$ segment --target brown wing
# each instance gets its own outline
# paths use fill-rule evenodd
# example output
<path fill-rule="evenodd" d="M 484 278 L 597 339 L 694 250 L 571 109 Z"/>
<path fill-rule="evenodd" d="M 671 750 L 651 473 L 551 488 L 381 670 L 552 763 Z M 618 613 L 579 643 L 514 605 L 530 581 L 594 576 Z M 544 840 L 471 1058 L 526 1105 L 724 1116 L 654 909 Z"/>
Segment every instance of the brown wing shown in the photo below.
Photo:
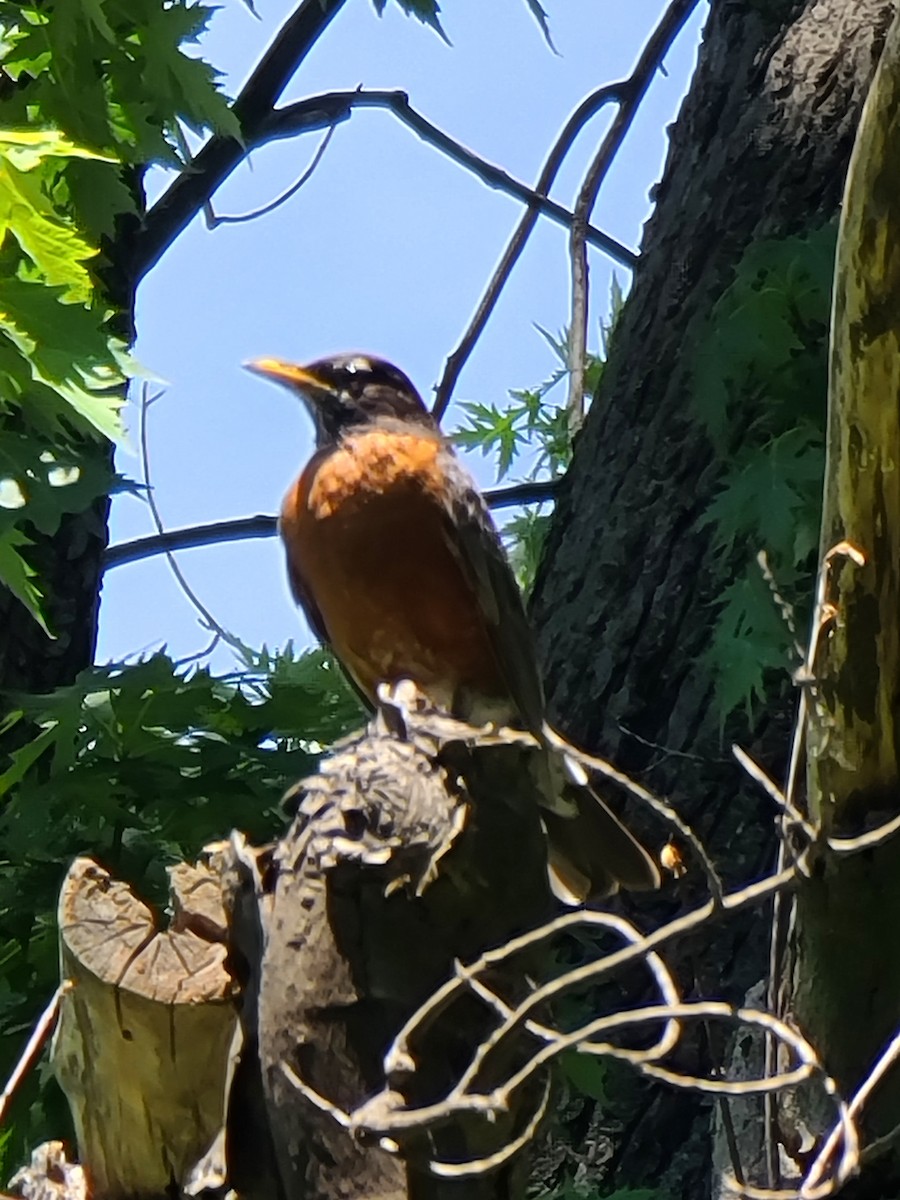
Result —
<path fill-rule="evenodd" d="M 532 631 L 517 584 L 486 503 L 449 449 L 444 469 L 455 485 L 450 491 L 456 498 L 447 523 L 447 539 L 478 597 L 488 628 L 498 667 L 526 727 L 547 745 L 543 692 Z M 630 889 L 651 889 L 659 886 L 659 874 L 651 857 L 589 785 L 562 784 L 561 761 L 547 761 L 547 777 L 541 789 L 546 801 L 542 815 L 549 833 L 551 877 L 559 878 L 566 903 L 609 894 L 619 882 Z M 580 877 L 588 883 L 582 896 L 567 886 L 566 879 Z M 555 757 L 548 744 L 548 755 Z"/>
<path fill-rule="evenodd" d="M 448 448 L 441 466 L 451 486 L 446 493 L 454 498 L 447 514 L 445 533 L 448 546 L 464 571 L 477 598 L 500 674 L 525 727 L 540 737 L 544 714 L 544 700 L 533 635 L 520 592 L 486 503 L 465 470 Z"/>
<path fill-rule="evenodd" d="M 329 644 L 328 634 L 321 614 L 314 600 L 290 554 L 286 549 L 286 560 L 288 579 L 292 596 L 303 611 L 310 627 L 318 640 L 327 645 Z"/>

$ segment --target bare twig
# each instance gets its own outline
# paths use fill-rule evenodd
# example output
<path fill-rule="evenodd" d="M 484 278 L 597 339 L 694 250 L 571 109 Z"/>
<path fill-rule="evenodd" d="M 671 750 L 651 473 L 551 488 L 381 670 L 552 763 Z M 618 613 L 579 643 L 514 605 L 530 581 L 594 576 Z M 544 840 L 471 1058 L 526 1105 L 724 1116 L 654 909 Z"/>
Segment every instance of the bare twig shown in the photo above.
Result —
<path fill-rule="evenodd" d="M 55 1024 L 62 998 L 72 986 L 70 981 L 64 980 L 59 986 L 37 1022 L 20 1057 L 0 1095 L 0 1126 L 2 1124 L 8 1105 L 19 1085 L 27 1074 L 43 1047 Z"/>
<path fill-rule="evenodd" d="M 364 1133 L 380 1138 L 380 1145 L 394 1153 L 404 1153 L 405 1134 L 440 1125 L 465 1113 L 478 1114 L 490 1120 L 510 1110 L 513 1095 L 560 1054 L 568 1050 L 625 1055 L 620 1047 L 593 1040 L 598 1036 L 660 1022 L 667 1027 L 688 1020 L 718 1020 L 734 1025 L 765 1030 L 791 1051 L 795 1065 L 771 1077 L 727 1080 L 716 1070 L 713 1078 L 701 1078 L 661 1066 L 657 1061 L 662 1043 L 650 1054 L 633 1051 L 631 1061 L 643 1073 L 681 1088 L 720 1095 L 750 1096 L 794 1086 L 814 1076 L 837 1105 L 838 1121 L 801 1189 L 775 1191 L 756 1189 L 734 1178 L 734 1190 L 749 1197 L 807 1197 L 812 1200 L 833 1190 L 859 1165 L 858 1138 L 853 1118 L 900 1048 L 900 1037 L 874 1073 L 876 1077 L 858 1093 L 854 1106 L 843 1105 L 813 1046 L 801 1033 L 768 1013 L 712 1001 L 680 1001 L 672 983 L 665 1002 L 598 1017 L 567 1033 L 541 1026 L 539 1035 L 545 1044 L 516 1070 L 488 1092 L 478 1091 L 477 1080 L 486 1058 L 505 1035 L 501 1028 L 479 1045 L 469 1065 L 443 1099 L 410 1109 L 403 1094 L 388 1086 L 352 1112 L 346 1112 L 312 1088 L 284 1063 L 282 1069 L 294 1085 L 309 1101 L 353 1134 Z M 508 1029 L 514 1027 L 536 1035 L 535 1024 L 522 1012 L 543 1005 L 560 990 L 558 979 L 537 988 L 516 1010 L 501 1002 L 482 979 L 474 990 L 472 981 L 541 936 L 550 936 L 583 921 L 589 924 L 611 920 L 606 914 L 571 913 L 482 957 L 475 963 L 458 969 L 455 977 L 419 1009 L 396 1038 L 385 1062 L 388 1081 L 398 1068 L 407 1074 L 416 1067 L 407 1045 L 412 1035 L 421 1034 L 452 997 L 467 989 L 482 997 Z M 435 1174 L 478 1175 L 509 1159 L 535 1132 L 546 1102 L 546 1075 L 543 1096 L 522 1131 L 486 1158 L 450 1164 L 433 1161 L 428 1165 Z M 822 1184 L 825 1168 L 840 1143 L 843 1148 L 837 1170 Z M 603 974 L 609 955 L 586 965 L 596 975 Z M 576 977 L 583 983 L 584 968 L 568 974 L 567 985 Z M 665 1054 L 672 1050 L 677 1038 L 667 1038 Z"/>
<path fill-rule="evenodd" d="M 642 959 L 676 939 L 684 936 L 721 913 L 731 913 L 757 903 L 775 892 L 791 886 L 795 877 L 794 870 L 787 870 L 725 895 L 720 909 L 710 900 L 651 932 L 639 941 L 607 955 L 597 962 L 585 964 L 544 985 L 539 1000 L 529 997 L 497 1029 L 490 1039 L 491 1045 L 485 1049 L 485 1054 L 533 1017 L 532 1010 L 552 999 L 561 992 L 593 983 Z M 554 920 L 511 940 L 495 950 L 488 951 L 464 970 L 468 974 L 479 974 L 566 931 L 581 927 L 604 926 L 608 915 L 589 910 L 578 910 L 565 913 Z M 398 1033 L 386 1057 L 386 1070 L 389 1077 L 394 1071 L 409 1071 L 415 1065 L 408 1044 L 413 1035 L 447 1005 L 465 984 L 460 974 L 435 991 Z"/>
<path fill-rule="evenodd" d="M 536 200 L 528 206 L 506 246 L 469 324 L 456 348 L 447 360 L 442 377 L 436 390 L 433 413 L 440 420 L 449 403 L 460 374 L 498 301 L 500 295 L 537 222 L 540 210 Z M 582 101 L 567 121 L 549 154 L 534 189 L 537 196 L 541 197 L 547 194 L 576 136 L 588 121 L 608 104 L 620 101 L 623 84 L 611 84 L 599 88 Z"/>
<path fill-rule="evenodd" d="M 485 184 L 536 208 L 538 212 L 567 228 L 572 224 L 573 214 L 546 195 L 517 179 L 502 168 L 484 159 L 424 117 L 411 105 L 407 94 L 399 90 L 357 90 L 350 92 L 328 93 L 276 109 L 258 131 L 253 144 L 289 136 L 309 128 L 310 113 L 319 114 L 329 111 L 333 113 L 333 124 L 347 120 L 357 108 L 370 108 L 387 110 L 426 142 L 475 175 Z M 615 239 L 591 226 L 586 231 L 587 240 L 625 266 L 632 267 L 637 259 L 634 253 Z"/>
<path fill-rule="evenodd" d="M 848 1115 L 851 1120 L 856 1120 L 861 1114 L 872 1093 L 880 1083 L 889 1069 L 895 1064 L 900 1056 L 900 1031 L 892 1039 L 853 1097 L 848 1106 Z M 804 1189 L 814 1187 L 822 1177 L 828 1162 L 841 1140 L 842 1132 L 840 1125 L 836 1125 L 814 1161 L 804 1181 Z"/>
<path fill-rule="evenodd" d="M 328 128 L 309 165 L 294 183 L 274 199 L 261 207 L 245 214 L 231 215 L 215 214 L 210 204 L 207 224 L 211 229 L 223 224 L 233 224 L 246 223 L 271 213 L 288 201 L 308 182 L 318 167 L 337 127 L 333 125 Z"/>
<path fill-rule="evenodd" d="M 104 569 L 108 570 L 114 567 L 165 553 L 243 540 L 274 537 L 277 532 L 277 517 L 258 513 L 254 516 L 204 524 L 165 531 L 124 542 L 109 548 L 104 557 Z M 553 500 L 559 488 L 558 479 L 523 483 L 486 491 L 485 497 L 490 507 L 496 509 Z"/>
<path fill-rule="evenodd" d="M 437 1176 L 447 1178 L 462 1178 L 484 1174 L 497 1168 L 507 1162 L 532 1141 L 546 1113 L 551 1093 L 551 1078 L 548 1072 L 542 1094 L 529 1120 L 518 1136 L 510 1140 L 499 1150 L 493 1154 L 477 1160 L 450 1163 L 432 1159 L 429 1165 L 431 1172 Z"/>
<path fill-rule="evenodd" d="M 752 779 L 761 785 L 766 792 L 775 802 L 783 819 L 782 824 L 783 832 L 789 824 L 801 831 L 808 845 L 814 844 L 818 838 L 818 831 L 790 801 L 763 769 L 738 745 L 734 744 L 732 750 L 734 757 Z M 806 874 L 808 870 L 801 864 L 799 864 Z"/>
<path fill-rule="evenodd" d="M 877 827 L 853 838 L 827 837 L 826 843 L 833 852 L 844 855 L 857 853 L 863 850 L 871 849 L 892 837 L 900 830 L 900 817 L 896 817 Z"/>
<path fill-rule="evenodd" d="M 587 341 L 589 297 L 588 286 L 587 227 L 599 190 L 632 123 L 642 100 L 672 42 L 696 6 L 697 0 L 672 0 L 643 49 L 637 66 L 622 91 L 622 96 L 614 119 L 585 177 L 576 202 L 570 236 L 570 251 L 572 266 L 572 298 L 568 353 L 569 382 L 568 409 L 571 431 L 575 432 L 582 422 L 584 410 L 584 378 Z"/>
<path fill-rule="evenodd" d="M 148 427 L 147 417 L 150 406 L 159 396 L 150 398 L 146 383 L 142 390 L 140 410 L 139 435 L 143 481 L 146 489 L 146 496 L 152 519 L 160 537 L 165 537 L 165 529 L 155 497 L 150 476 Z M 186 598 L 199 614 L 205 627 L 231 646 L 235 645 L 235 637 L 223 628 L 190 585 L 171 551 L 165 550 L 170 569 Z"/>
<path fill-rule="evenodd" d="M 642 52 L 629 80 L 604 86 L 589 95 L 576 109 L 565 124 L 542 169 L 534 190 L 539 197 L 547 194 L 575 138 L 588 121 L 610 102 L 618 104 L 621 111 L 630 108 L 632 117 L 663 57 L 689 14 L 696 5 L 696 0 L 676 0 L 664 16 Z M 519 222 L 508 243 L 468 326 L 456 348 L 448 359 L 436 393 L 433 411 L 439 419 L 446 410 L 463 367 L 471 354 L 536 223 L 539 210 L 533 202 Z M 686 10 L 680 19 L 671 11 L 679 8 Z M 624 130 L 632 121 L 630 116 Z M 589 240 L 587 227 L 584 235 Z"/>
<path fill-rule="evenodd" d="M 794 607 L 780 592 L 779 585 L 765 550 L 761 550 L 757 553 L 756 560 L 763 578 L 767 585 L 774 604 L 778 610 L 791 638 L 792 647 L 799 663 L 805 662 L 806 653 L 799 641 L 797 633 Z"/>
<path fill-rule="evenodd" d="M 830 548 L 824 556 L 818 574 L 810 637 L 800 682 L 810 685 L 815 678 L 815 668 L 821 636 L 834 617 L 834 610 L 828 598 L 833 564 L 838 559 L 848 557 L 860 567 L 865 560 L 861 552 L 845 540 Z M 787 913 L 780 893 L 776 893 L 773 900 L 767 992 L 767 1007 L 776 1014 L 781 1011 L 780 992 L 787 935 Z M 792 733 L 788 767 L 783 793 L 785 804 L 796 810 L 795 796 L 804 756 L 809 704 L 813 694 L 809 686 L 801 686 L 797 714 Z M 777 1116 L 774 1096 L 770 1095 L 765 1098 L 765 1151 L 769 1186 L 773 1189 L 780 1177 L 777 1144 Z M 775 1047 L 773 1040 L 767 1037 L 765 1049 L 765 1070 L 770 1073 L 774 1071 Z M 786 840 L 782 835 L 779 839 L 776 870 L 785 869 L 787 851 Z"/>
<path fill-rule="evenodd" d="M 174 124 L 174 135 L 182 160 L 184 170 L 189 169 L 193 161 L 191 150 L 180 123 L 176 120 Z M 202 208 L 207 228 L 212 228 L 215 219 L 215 215 L 212 206 L 211 199 L 207 198 L 203 203 Z"/>

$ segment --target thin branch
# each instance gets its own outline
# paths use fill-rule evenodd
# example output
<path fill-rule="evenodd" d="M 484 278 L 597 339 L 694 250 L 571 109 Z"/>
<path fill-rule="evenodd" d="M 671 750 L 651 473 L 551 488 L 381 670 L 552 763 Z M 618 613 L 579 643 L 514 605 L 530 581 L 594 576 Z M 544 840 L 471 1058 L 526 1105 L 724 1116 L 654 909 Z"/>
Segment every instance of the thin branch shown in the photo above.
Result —
<path fill-rule="evenodd" d="M 215 135 L 208 140 L 188 167 L 175 180 L 148 212 L 133 240 L 130 271 L 135 283 L 144 276 L 245 156 L 247 145 L 253 142 L 257 129 L 270 114 L 279 97 L 299 66 L 346 0 L 301 0 L 265 52 L 232 106 L 242 132 L 243 142 L 226 135 Z"/>
<path fill-rule="evenodd" d="M 114 545 L 107 550 L 104 559 L 104 570 L 128 563 L 176 551 L 237 541 L 273 537 L 277 532 L 277 517 L 258 513 L 254 516 L 204 524 L 160 532 Z M 495 509 L 549 501 L 554 498 L 559 486 L 559 480 L 527 482 L 487 491 L 484 495 L 490 507 Z"/>
<path fill-rule="evenodd" d="M 878 1086 L 887 1072 L 891 1069 L 900 1057 L 900 1033 L 896 1033 L 853 1097 L 848 1106 L 848 1116 L 854 1121 L 860 1116 L 872 1093 Z M 841 1125 L 837 1123 L 824 1144 L 804 1180 L 804 1190 L 813 1188 L 823 1176 L 829 1160 L 841 1141 L 843 1132 Z"/>
<path fill-rule="evenodd" d="M 178 149 L 180 153 L 184 170 L 189 170 L 193 162 L 193 157 L 186 137 L 179 121 L 175 120 L 174 129 L 174 134 Z M 207 198 L 202 205 L 202 209 L 207 228 L 212 228 L 215 216 L 212 206 L 211 199 Z"/>
<path fill-rule="evenodd" d="M 36 1024 L 20 1057 L 0 1095 L 0 1123 L 1 1125 L 8 1105 L 18 1087 L 33 1065 L 55 1025 L 63 996 L 73 987 L 70 980 L 63 980 L 59 986 Z"/>
<path fill-rule="evenodd" d="M 310 179 L 319 165 L 337 127 L 333 124 L 327 130 L 310 163 L 297 180 L 278 196 L 261 207 L 244 214 L 232 215 L 216 214 L 210 205 L 207 220 L 208 228 L 213 229 L 220 225 L 246 223 L 273 212 L 293 197 Z"/>
<path fill-rule="evenodd" d="M 148 422 L 147 417 L 150 406 L 159 397 L 149 398 L 146 384 L 143 389 L 140 408 L 139 437 L 142 471 L 147 500 L 151 515 L 160 537 L 164 537 L 166 533 L 160 512 L 156 502 L 151 482 L 149 456 Z M 235 645 L 235 638 L 221 626 L 190 585 L 172 553 L 164 550 L 171 571 L 185 596 L 198 613 L 206 627 L 231 646 Z"/>
<path fill-rule="evenodd" d="M 563 206 L 552 200 L 540 188 L 534 189 L 517 179 L 502 168 L 484 159 L 429 121 L 411 105 L 407 94 L 400 90 L 356 90 L 351 92 L 325 94 L 274 110 L 259 132 L 254 144 L 308 130 L 311 113 L 319 120 L 323 112 L 332 111 L 334 124 L 347 120 L 356 108 L 386 109 L 424 140 L 486 184 L 536 208 L 538 212 L 566 228 L 572 226 L 573 214 Z M 637 258 L 632 251 L 599 229 L 589 226 L 586 230 L 587 241 L 627 267 L 632 268 Z"/>
<path fill-rule="evenodd" d="M 457 347 L 447 360 L 443 375 L 437 388 L 432 412 L 439 421 L 446 410 L 460 374 L 498 301 L 500 295 L 537 222 L 540 210 L 537 202 L 532 202 L 522 216 L 506 247 L 470 322 Z M 567 121 L 551 150 L 537 181 L 535 192 L 540 198 L 548 193 L 569 150 L 583 126 L 607 104 L 621 102 L 625 84 L 615 83 L 597 89 L 582 101 Z"/>
<path fill-rule="evenodd" d="M 622 129 L 623 137 L 642 98 L 664 55 L 698 0 L 675 0 L 646 44 L 629 78 L 625 81 L 604 86 L 587 97 L 572 114 L 551 150 L 539 177 L 535 190 L 539 197 L 547 194 L 569 149 L 584 125 L 608 103 L 619 104 L 619 113 L 605 142 L 606 146 L 623 113 L 629 114 Z M 505 249 L 472 319 L 457 347 L 448 359 L 436 393 L 433 412 L 440 419 L 447 407 L 461 372 L 485 326 L 513 269 L 536 223 L 538 212 L 536 205 L 531 205 L 520 221 Z M 589 226 L 585 222 L 585 238 L 590 241 Z M 631 266 L 638 260 L 633 255 Z"/>
<path fill-rule="evenodd" d="M 103 560 L 105 570 L 128 563 L 175 551 L 241 540 L 273 537 L 277 531 L 277 520 L 275 516 L 259 514 L 254 516 L 181 528 L 142 537 L 114 545 L 107 550 Z"/>
<path fill-rule="evenodd" d="M 552 1091 L 551 1084 L 552 1076 L 547 1073 L 542 1094 L 539 1102 L 535 1107 L 531 1117 L 519 1135 L 506 1143 L 501 1149 L 490 1155 L 483 1158 L 464 1162 L 449 1162 L 432 1159 L 429 1165 L 430 1172 L 438 1177 L 459 1179 L 482 1174 L 495 1170 L 508 1161 L 533 1140 L 546 1113 Z"/>
<path fill-rule="evenodd" d="M 599 190 L 632 123 L 642 100 L 666 53 L 697 4 L 697 0 L 673 0 L 642 50 L 638 64 L 628 82 L 614 119 L 586 176 L 575 206 L 570 238 L 572 266 L 572 305 L 568 351 L 568 363 L 570 374 L 568 408 L 572 432 L 576 431 L 583 418 L 584 404 L 584 379 L 588 318 L 588 288 L 587 227 Z"/>

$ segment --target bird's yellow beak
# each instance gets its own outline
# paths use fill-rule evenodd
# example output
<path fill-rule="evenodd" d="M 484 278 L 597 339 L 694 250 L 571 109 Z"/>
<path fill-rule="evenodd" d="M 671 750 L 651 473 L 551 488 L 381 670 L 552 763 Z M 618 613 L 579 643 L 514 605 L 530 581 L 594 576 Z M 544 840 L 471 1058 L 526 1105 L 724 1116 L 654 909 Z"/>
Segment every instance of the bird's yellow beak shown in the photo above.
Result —
<path fill-rule="evenodd" d="M 253 373 L 280 383 L 302 389 L 327 390 L 327 386 L 308 369 L 278 358 L 260 358 L 244 363 L 244 368 Z"/>

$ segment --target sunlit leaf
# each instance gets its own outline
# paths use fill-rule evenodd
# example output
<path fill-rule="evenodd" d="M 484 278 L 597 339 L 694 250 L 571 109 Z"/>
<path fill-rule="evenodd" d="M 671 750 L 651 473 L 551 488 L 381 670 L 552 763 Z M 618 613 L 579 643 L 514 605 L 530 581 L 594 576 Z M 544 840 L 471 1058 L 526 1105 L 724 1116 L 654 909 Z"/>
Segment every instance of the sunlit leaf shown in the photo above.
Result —
<path fill-rule="evenodd" d="M 8 529 L 0 533 L 0 585 L 4 586 L 21 602 L 48 637 L 52 637 L 43 615 L 41 605 L 42 595 L 35 583 L 35 572 L 19 552 L 21 548 L 30 544 L 29 540 L 20 530 Z"/>

